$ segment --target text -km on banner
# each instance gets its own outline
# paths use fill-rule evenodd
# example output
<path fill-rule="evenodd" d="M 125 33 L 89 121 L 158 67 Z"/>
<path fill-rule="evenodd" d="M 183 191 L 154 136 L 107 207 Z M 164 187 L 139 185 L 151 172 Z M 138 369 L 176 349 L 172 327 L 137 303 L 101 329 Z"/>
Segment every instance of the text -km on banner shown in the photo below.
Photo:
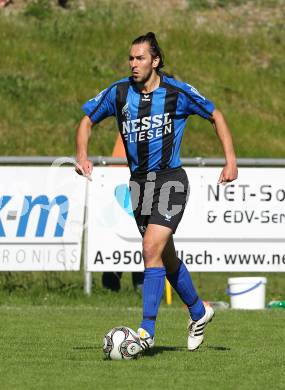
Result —
<path fill-rule="evenodd" d="M 55 271 L 80 270 L 81 242 L 83 227 L 86 180 L 76 174 L 74 168 L 66 167 L 0 167 L 0 181 L 1 185 L 0 202 L 0 271 Z"/>
<path fill-rule="evenodd" d="M 230 272 L 234 271 L 243 272 L 285 272 L 285 168 L 239 168 L 239 180 L 225 185 L 216 184 L 222 168 L 185 168 L 191 185 L 189 200 L 181 222 L 174 237 L 178 256 L 191 271 Z M 143 270 L 143 263 L 141 251 L 141 238 L 135 223 L 132 211 L 129 190 L 129 168 L 111 167 L 97 168 L 93 169 L 93 181 L 88 184 L 87 206 L 88 212 L 87 271 L 136 271 Z M 165 218 L 171 218 L 172 210 L 166 210 L 162 207 Z M 153 178 L 146 183 L 151 187 Z"/>

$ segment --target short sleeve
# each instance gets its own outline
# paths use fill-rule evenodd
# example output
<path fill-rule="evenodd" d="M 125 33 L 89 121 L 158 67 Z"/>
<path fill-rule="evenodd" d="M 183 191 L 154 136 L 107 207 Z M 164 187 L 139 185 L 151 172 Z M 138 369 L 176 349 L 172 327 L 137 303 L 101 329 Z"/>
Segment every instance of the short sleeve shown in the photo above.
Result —
<path fill-rule="evenodd" d="M 206 119 L 210 119 L 211 116 L 215 108 L 214 103 L 205 97 L 195 88 L 189 84 L 185 84 L 185 86 L 184 90 L 186 93 L 186 111 L 187 115 L 192 115 L 196 114 Z"/>
<path fill-rule="evenodd" d="M 82 105 L 82 109 L 86 115 L 90 118 L 93 123 L 95 122 L 98 123 L 107 117 L 115 115 L 115 87 L 109 87 L 99 93 L 96 97 L 92 98 Z"/>

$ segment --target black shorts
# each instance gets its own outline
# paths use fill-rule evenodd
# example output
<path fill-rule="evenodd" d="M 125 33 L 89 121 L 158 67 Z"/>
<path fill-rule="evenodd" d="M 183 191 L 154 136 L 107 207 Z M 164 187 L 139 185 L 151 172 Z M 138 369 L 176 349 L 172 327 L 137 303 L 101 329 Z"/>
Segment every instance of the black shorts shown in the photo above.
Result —
<path fill-rule="evenodd" d="M 185 170 L 180 167 L 178 168 L 163 170 L 146 174 L 132 174 L 130 181 L 130 189 L 132 202 L 132 206 L 135 219 L 140 232 L 143 235 L 148 224 L 155 224 L 168 227 L 175 233 L 175 232 L 182 217 L 187 203 L 190 188 L 187 176 Z"/>

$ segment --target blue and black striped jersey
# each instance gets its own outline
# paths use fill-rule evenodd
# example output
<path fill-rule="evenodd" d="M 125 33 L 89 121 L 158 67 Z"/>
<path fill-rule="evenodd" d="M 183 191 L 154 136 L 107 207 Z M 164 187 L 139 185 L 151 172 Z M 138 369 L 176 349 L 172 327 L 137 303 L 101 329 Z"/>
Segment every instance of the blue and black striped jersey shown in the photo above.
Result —
<path fill-rule="evenodd" d="M 149 94 L 143 94 L 137 88 L 131 77 L 123 79 L 113 84 L 94 98 L 86 102 L 83 106 L 83 110 L 90 118 L 93 123 L 97 123 L 109 116 L 115 116 L 117 120 L 119 129 L 123 140 L 129 165 L 131 172 L 143 173 L 181 166 L 180 155 L 180 147 L 187 118 L 190 115 L 196 114 L 209 120 L 214 110 L 214 104 L 203 96 L 192 86 L 161 73 L 159 87 Z"/>

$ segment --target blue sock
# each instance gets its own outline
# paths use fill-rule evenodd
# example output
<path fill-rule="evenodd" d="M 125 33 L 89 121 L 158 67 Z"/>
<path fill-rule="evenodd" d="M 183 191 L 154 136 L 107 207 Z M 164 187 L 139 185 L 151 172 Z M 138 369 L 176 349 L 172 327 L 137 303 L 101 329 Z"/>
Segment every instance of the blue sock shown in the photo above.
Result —
<path fill-rule="evenodd" d="M 205 313 L 205 309 L 202 301 L 198 296 L 192 281 L 190 274 L 187 269 L 184 263 L 181 261 L 178 269 L 175 273 L 171 274 L 167 274 L 167 278 L 171 285 L 176 291 L 182 300 L 187 306 L 189 310 L 192 320 L 196 321 L 203 317 Z"/>
<path fill-rule="evenodd" d="M 144 329 L 153 337 L 155 332 L 155 325 L 156 319 L 158 312 L 159 306 L 163 295 L 165 283 L 165 276 L 166 274 L 165 267 L 154 267 L 152 268 L 146 268 L 144 272 L 143 297 L 143 319 L 141 323 L 140 327 Z"/>

